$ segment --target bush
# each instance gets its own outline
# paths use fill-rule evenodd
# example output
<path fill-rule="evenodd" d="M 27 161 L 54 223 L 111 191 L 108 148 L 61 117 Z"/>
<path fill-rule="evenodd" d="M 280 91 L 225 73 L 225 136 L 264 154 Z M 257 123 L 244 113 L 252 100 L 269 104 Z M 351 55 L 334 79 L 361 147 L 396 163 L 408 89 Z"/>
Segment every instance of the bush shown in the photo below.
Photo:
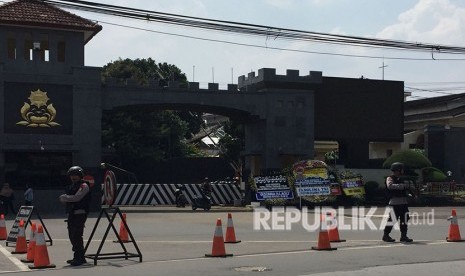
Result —
<path fill-rule="evenodd" d="M 367 181 L 365 184 L 366 199 L 367 201 L 371 201 L 372 203 L 381 202 L 385 203 L 384 202 L 386 199 L 386 194 L 384 182 L 381 186 L 378 182 L 374 181 Z"/>
<path fill-rule="evenodd" d="M 359 194 L 348 197 L 345 198 L 346 203 L 350 205 L 351 206 L 361 206 L 365 205 L 366 199 L 365 195 L 357 195 Z"/>
<path fill-rule="evenodd" d="M 367 181 L 364 185 L 366 194 L 368 195 L 372 195 L 376 194 L 376 193 L 379 188 L 379 183 L 375 181 Z"/>

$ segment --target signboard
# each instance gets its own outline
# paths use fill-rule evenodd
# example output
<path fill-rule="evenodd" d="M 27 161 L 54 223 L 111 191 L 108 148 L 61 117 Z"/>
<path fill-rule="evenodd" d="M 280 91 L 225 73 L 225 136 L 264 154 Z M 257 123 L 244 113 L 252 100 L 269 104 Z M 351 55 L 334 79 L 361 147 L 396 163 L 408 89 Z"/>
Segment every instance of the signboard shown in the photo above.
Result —
<path fill-rule="evenodd" d="M 265 176 L 253 177 L 257 187 L 256 198 L 260 201 L 268 199 L 278 198 L 287 199 L 293 199 L 294 196 L 287 182 L 287 178 L 281 174 L 277 176 Z"/>
<path fill-rule="evenodd" d="M 117 190 L 116 184 L 116 180 L 114 172 L 110 170 L 105 171 L 104 179 L 104 183 L 103 187 L 104 191 L 103 192 L 105 205 L 109 205 L 109 206 L 113 205 L 114 202 L 116 198 L 116 188 Z"/>
<path fill-rule="evenodd" d="M 297 162 L 293 166 L 293 174 L 295 178 L 295 185 L 297 193 L 300 196 L 331 195 L 331 185 L 328 173 L 327 165 L 323 161 L 315 160 L 305 160 Z"/>
<path fill-rule="evenodd" d="M 15 220 L 9 233 L 7 238 L 7 242 L 11 242 L 16 243 L 18 232 L 19 234 L 19 224 L 22 219 L 24 222 L 24 226 L 25 230 L 29 221 L 34 207 L 32 206 L 21 206 L 18 212 Z"/>
<path fill-rule="evenodd" d="M 7 247 L 9 243 L 16 243 L 17 239 L 17 235 L 19 234 L 19 225 L 21 220 L 25 221 L 24 222 L 24 230 L 26 231 L 27 226 L 31 221 L 31 217 L 34 213 L 35 214 L 43 227 L 44 230 L 47 237 L 46 242 L 49 242 L 50 246 L 54 243 L 42 219 L 37 210 L 34 206 L 21 206 L 18 212 L 14 222 L 8 236 L 6 242 Z"/>

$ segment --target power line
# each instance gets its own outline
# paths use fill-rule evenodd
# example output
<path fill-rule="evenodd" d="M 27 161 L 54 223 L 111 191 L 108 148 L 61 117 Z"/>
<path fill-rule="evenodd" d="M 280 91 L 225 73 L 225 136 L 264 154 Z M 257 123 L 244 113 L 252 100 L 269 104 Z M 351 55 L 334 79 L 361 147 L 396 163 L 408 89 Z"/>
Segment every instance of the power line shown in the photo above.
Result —
<path fill-rule="evenodd" d="M 411 42 L 395 40 L 378 39 L 353 36 L 340 35 L 283 28 L 230 21 L 218 20 L 180 15 L 126 7 L 78 0 L 41 0 L 44 2 L 58 6 L 86 11 L 100 14 L 104 14 L 126 18 L 189 27 L 217 31 L 260 36 L 268 38 L 293 40 L 356 46 L 361 47 L 388 48 L 392 49 L 425 52 L 431 53 L 431 59 L 435 59 L 434 53 L 457 54 L 465 54 L 465 47 L 460 47 L 427 43 Z"/>
<path fill-rule="evenodd" d="M 455 86 L 458 84 L 465 84 L 465 82 L 426 82 L 424 83 L 410 83 L 405 85 L 405 91 L 407 92 L 424 95 L 427 94 L 435 94 L 446 95 L 446 96 L 450 95 L 454 95 L 461 94 L 465 93 L 465 86 Z M 412 95 L 407 97 L 422 98 L 426 97 L 420 96 L 416 96 Z M 431 88 L 425 88 L 424 86 L 429 87 Z M 455 85 L 453 86 L 446 86 L 448 85 Z M 418 85 L 423 87 L 418 87 Z"/>
<path fill-rule="evenodd" d="M 437 93 L 450 94 L 449 92 L 445 92 L 443 91 L 460 90 L 465 90 L 465 87 L 456 87 L 446 88 L 430 89 L 418 88 L 409 86 L 405 86 L 405 88 L 414 90 L 418 91 L 431 92 Z"/>
<path fill-rule="evenodd" d="M 423 86 L 434 85 L 440 84 L 444 85 L 451 84 L 465 84 L 465 81 L 439 81 L 437 82 L 409 82 L 409 85 L 419 85 Z"/>
<path fill-rule="evenodd" d="M 422 61 L 431 61 L 431 58 L 421 58 L 399 57 L 380 56 L 362 55 L 343 54 L 341 53 L 327 52 L 311 51 L 305 50 L 276 47 L 266 46 L 254 44 L 229 41 L 216 39 L 206 38 L 181 34 L 159 31 L 154 30 L 145 28 L 138 27 L 122 24 L 105 21 L 98 21 L 99 23 L 104 24 L 110 25 L 118 27 L 126 28 L 154 33 L 155 33 L 198 40 L 212 42 L 228 44 L 232 45 L 241 46 L 264 49 L 285 51 L 302 53 L 309 54 L 314 54 L 346 57 L 363 58 L 378 59 L 399 60 Z M 453 58 L 455 59 L 447 58 L 437 58 L 434 60 L 441 61 L 465 61 L 465 58 L 461 59 Z"/>
<path fill-rule="evenodd" d="M 449 90 L 444 89 L 436 90 L 428 89 L 418 88 L 407 86 L 405 86 L 405 91 L 407 92 L 414 93 L 418 94 L 433 93 L 444 95 L 455 95 L 463 93 L 465 93 L 465 88 L 462 90 L 464 91 L 456 90 L 455 89 L 455 93 L 450 91 L 454 91 L 453 89 Z M 412 95 L 408 97 L 422 97 L 420 96 L 414 96 Z"/>

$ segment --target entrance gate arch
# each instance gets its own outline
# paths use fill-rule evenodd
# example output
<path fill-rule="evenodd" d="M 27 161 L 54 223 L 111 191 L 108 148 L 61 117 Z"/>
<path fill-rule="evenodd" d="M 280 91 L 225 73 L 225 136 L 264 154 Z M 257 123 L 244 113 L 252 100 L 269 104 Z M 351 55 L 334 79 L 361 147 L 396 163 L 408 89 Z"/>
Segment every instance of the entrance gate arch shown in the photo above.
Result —
<path fill-rule="evenodd" d="M 217 84 L 209 84 L 208 89 L 200 89 L 198 83 L 192 82 L 185 88 L 181 87 L 176 83 L 169 83 L 167 87 L 158 86 L 158 82 L 153 82 L 148 86 L 142 87 L 132 83 L 123 85 L 117 83 L 115 79 L 108 79 L 102 91 L 102 110 L 109 110 L 127 107 L 134 107 L 155 106 L 165 109 L 176 109 L 205 112 L 227 116 L 244 124 L 245 128 L 245 148 L 243 153 L 246 157 L 246 169 L 250 170 L 255 174 L 261 171 L 281 169 L 286 161 L 313 157 L 314 131 L 314 94 L 321 84 L 322 78 L 321 72 L 311 72 L 306 76 L 299 76 L 299 70 L 287 70 L 287 75 L 276 75 L 275 69 L 264 68 L 259 70 L 257 76 L 253 73 L 239 77 L 238 85 L 228 85 L 228 89 L 220 90 Z"/>

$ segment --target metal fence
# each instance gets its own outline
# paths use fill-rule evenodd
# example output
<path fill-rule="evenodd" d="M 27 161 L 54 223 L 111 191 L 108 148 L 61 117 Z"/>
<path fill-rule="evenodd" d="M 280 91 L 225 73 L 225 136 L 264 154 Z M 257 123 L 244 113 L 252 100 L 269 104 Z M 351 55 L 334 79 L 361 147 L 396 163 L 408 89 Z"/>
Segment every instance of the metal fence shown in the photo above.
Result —
<path fill-rule="evenodd" d="M 448 196 L 456 196 L 465 195 L 465 184 L 459 184 L 452 181 L 453 182 L 427 182 L 423 187 L 421 190 L 420 194 L 423 195 L 427 195 Z"/>

